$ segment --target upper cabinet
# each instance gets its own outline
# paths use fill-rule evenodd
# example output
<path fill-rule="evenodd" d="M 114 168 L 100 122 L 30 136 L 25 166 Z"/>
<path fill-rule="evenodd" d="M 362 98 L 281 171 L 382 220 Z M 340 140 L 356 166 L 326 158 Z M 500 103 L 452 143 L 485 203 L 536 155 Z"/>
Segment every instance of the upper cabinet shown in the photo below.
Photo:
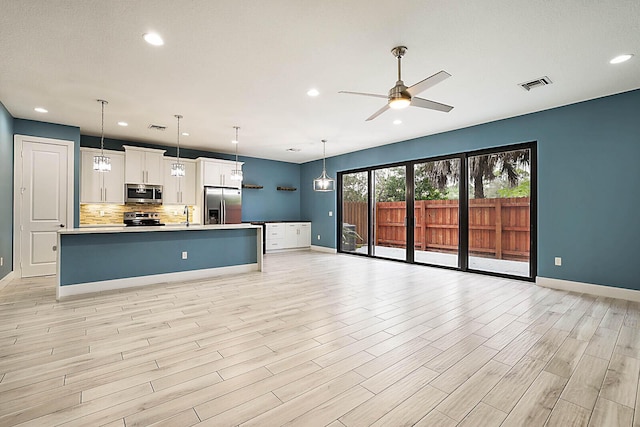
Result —
<path fill-rule="evenodd" d="M 164 178 L 163 171 L 163 155 L 166 150 L 161 150 L 127 146 L 123 146 L 125 149 L 125 182 L 132 184 L 140 184 L 163 185 Z"/>
<path fill-rule="evenodd" d="M 181 158 L 180 162 L 185 165 L 185 176 L 181 177 L 171 176 L 171 166 L 178 159 L 171 157 L 164 157 L 163 164 L 163 175 L 164 181 L 163 186 L 163 204 L 167 205 L 169 204 L 192 205 L 196 205 L 196 161 L 188 159 Z"/>
<path fill-rule="evenodd" d="M 241 188 L 242 181 L 237 181 L 231 180 L 232 171 L 236 169 L 236 162 L 224 160 L 216 159 L 198 158 L 199 173 L 202 179 L 203 186 L 221 186 L 237 188 Z M 237 162 L 238 169 L 242 170 L 243 162 Z"/>
<path fill-rule="evenodd" d="M 100 154 L 100 150 L 96 149 L 80 147 L 81 159 L 80 203 L 107 203 L 124 204 L 124 180 L 125 158 L 124 153 L 115 151 L 104 150 L 104 152 L 111 160 L 111 171 L 105 172 L 100 172 L 93 170 L 93 157 Z"/>

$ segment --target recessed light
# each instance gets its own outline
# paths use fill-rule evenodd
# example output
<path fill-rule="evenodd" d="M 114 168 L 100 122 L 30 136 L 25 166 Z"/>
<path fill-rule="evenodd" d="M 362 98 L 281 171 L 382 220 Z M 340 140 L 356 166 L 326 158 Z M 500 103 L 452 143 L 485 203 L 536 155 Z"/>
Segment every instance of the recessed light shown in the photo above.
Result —
<path fill-rule="evenodd" d="M 233 144 L 238 144 L 239 142 L 239 141 L 235 139 L 230 142 Z"/>
<path fill-rule="evenodd" d="M 319 91 L 317 89 L 313 88 L 307 91 L 307 95 L 311 97 L 315 97 L 319 95 Z"/>
<path fill-rule="evenodd" d="M 402 124 L 402 120 L 398 119 L 397 119 L 393 121 L 393 124 L 396 125 Z"/>
<path fill-rule="evenodd" d="M 48 113 L 48 110 L 42 107 L 36 107 L 33 109 L 37 112 L 42 113 Z"/>
<path fill-rule="evenodd" d="M 123 121 L 120 121 L 116 123 L 119 124 L 117 125 L 124 127 L 128 126 L 128 123 Z"/>
<path fill-rule="evenodd" d="M 610 64 L 617 64 L 628 61 L 634 55 L 630 54 L 625 54 L 617 56 L 610 60 Z"/>
<path fill-rule="evenodd" d="M 156 33 L 150 32 L 152 33 L 145 33 L 143 36 L 144 40 L 148 43 L 155 46 L 162 46 L 164 43 L 163 38 L 162 40 L 161 36 Z"/>
<path fill-rule="evenodd" d="M 191 135 L 187 132 L 182 132 L 181 135 L 184 136 L 188 136 Z"/>

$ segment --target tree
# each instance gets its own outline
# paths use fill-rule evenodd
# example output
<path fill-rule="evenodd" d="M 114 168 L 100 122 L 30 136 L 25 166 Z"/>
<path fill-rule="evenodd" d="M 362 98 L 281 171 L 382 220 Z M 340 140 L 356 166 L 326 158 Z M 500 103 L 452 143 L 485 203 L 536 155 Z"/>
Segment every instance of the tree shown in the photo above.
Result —
<path fill-rule="evenodd" d="M 367 202 L 368 187 L 367 172 L 360 172 L 358 173 L 352 173 L 343 175 L 342 181 L 343 195 L 343 200 L 346 202 Z"/>
<path fill-rule="evenodd" d="M 473 156 L 468 158 L 470 184 L 473 189 L 473 198 L 485 198 L 485 184 L 500 177 L 505 178 L 510 188 L 518 185 L 520 178 L 518 171 L 518 166 L 530 164 L 530 150 L 516 150 L 512 151 Z M 450 182 L 459 180 L 459 159 L 449 159 L 424 164 L 422 172 L 427 175 L 440 191 L 445 191 Z"/>
<path fill-rule="evenodd" d="M 376 172 L 376 201 L 381 202 L 406 201 L 406 180 L 404 167 L 396 168 L 388 169 Z M 446 199 L 445 195 L 446 191 L 441 191 L 433 185 L 429 177 L 425 174 L 416 174 L 415 181 L 414 196 L 415 200 L 439 200 Z"/>

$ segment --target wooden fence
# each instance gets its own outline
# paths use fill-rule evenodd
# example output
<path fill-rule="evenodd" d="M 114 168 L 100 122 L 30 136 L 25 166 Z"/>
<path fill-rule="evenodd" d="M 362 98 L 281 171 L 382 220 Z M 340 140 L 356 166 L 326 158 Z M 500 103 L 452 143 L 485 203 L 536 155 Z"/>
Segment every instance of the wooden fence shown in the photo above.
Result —
<path fill-rule="evenodd" d="M 528 197 L 516 198 L 471 199 L 469 209 L 469 249 L 471 255 L 514 260 L 528 260 L 530 253 L 530 201 Z M 415 202 L 415 246 L 416 250 L 456 253 L 458 249 L 458 200 L 426 200 Z M 405 202 L 378 202 L 375 208 L 375 244 L 379 246 L 406 247 L 405 219 L 406 211 Z M 367 235 L 367 204 L 363 202 L 345 202 L 343 206 L 343 222 L 356 225 L 356 232 L 365 239 Z"/>

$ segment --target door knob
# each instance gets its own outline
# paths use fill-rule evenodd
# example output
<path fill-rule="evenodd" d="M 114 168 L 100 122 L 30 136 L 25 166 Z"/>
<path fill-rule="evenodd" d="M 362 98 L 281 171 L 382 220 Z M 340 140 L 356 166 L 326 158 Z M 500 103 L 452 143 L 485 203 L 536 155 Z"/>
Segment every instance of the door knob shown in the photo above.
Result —
<path fill-rule="evenodd" d="M 60 227 L 63 228 L 66 226 L 64 224 L 60 224 Z"/>

